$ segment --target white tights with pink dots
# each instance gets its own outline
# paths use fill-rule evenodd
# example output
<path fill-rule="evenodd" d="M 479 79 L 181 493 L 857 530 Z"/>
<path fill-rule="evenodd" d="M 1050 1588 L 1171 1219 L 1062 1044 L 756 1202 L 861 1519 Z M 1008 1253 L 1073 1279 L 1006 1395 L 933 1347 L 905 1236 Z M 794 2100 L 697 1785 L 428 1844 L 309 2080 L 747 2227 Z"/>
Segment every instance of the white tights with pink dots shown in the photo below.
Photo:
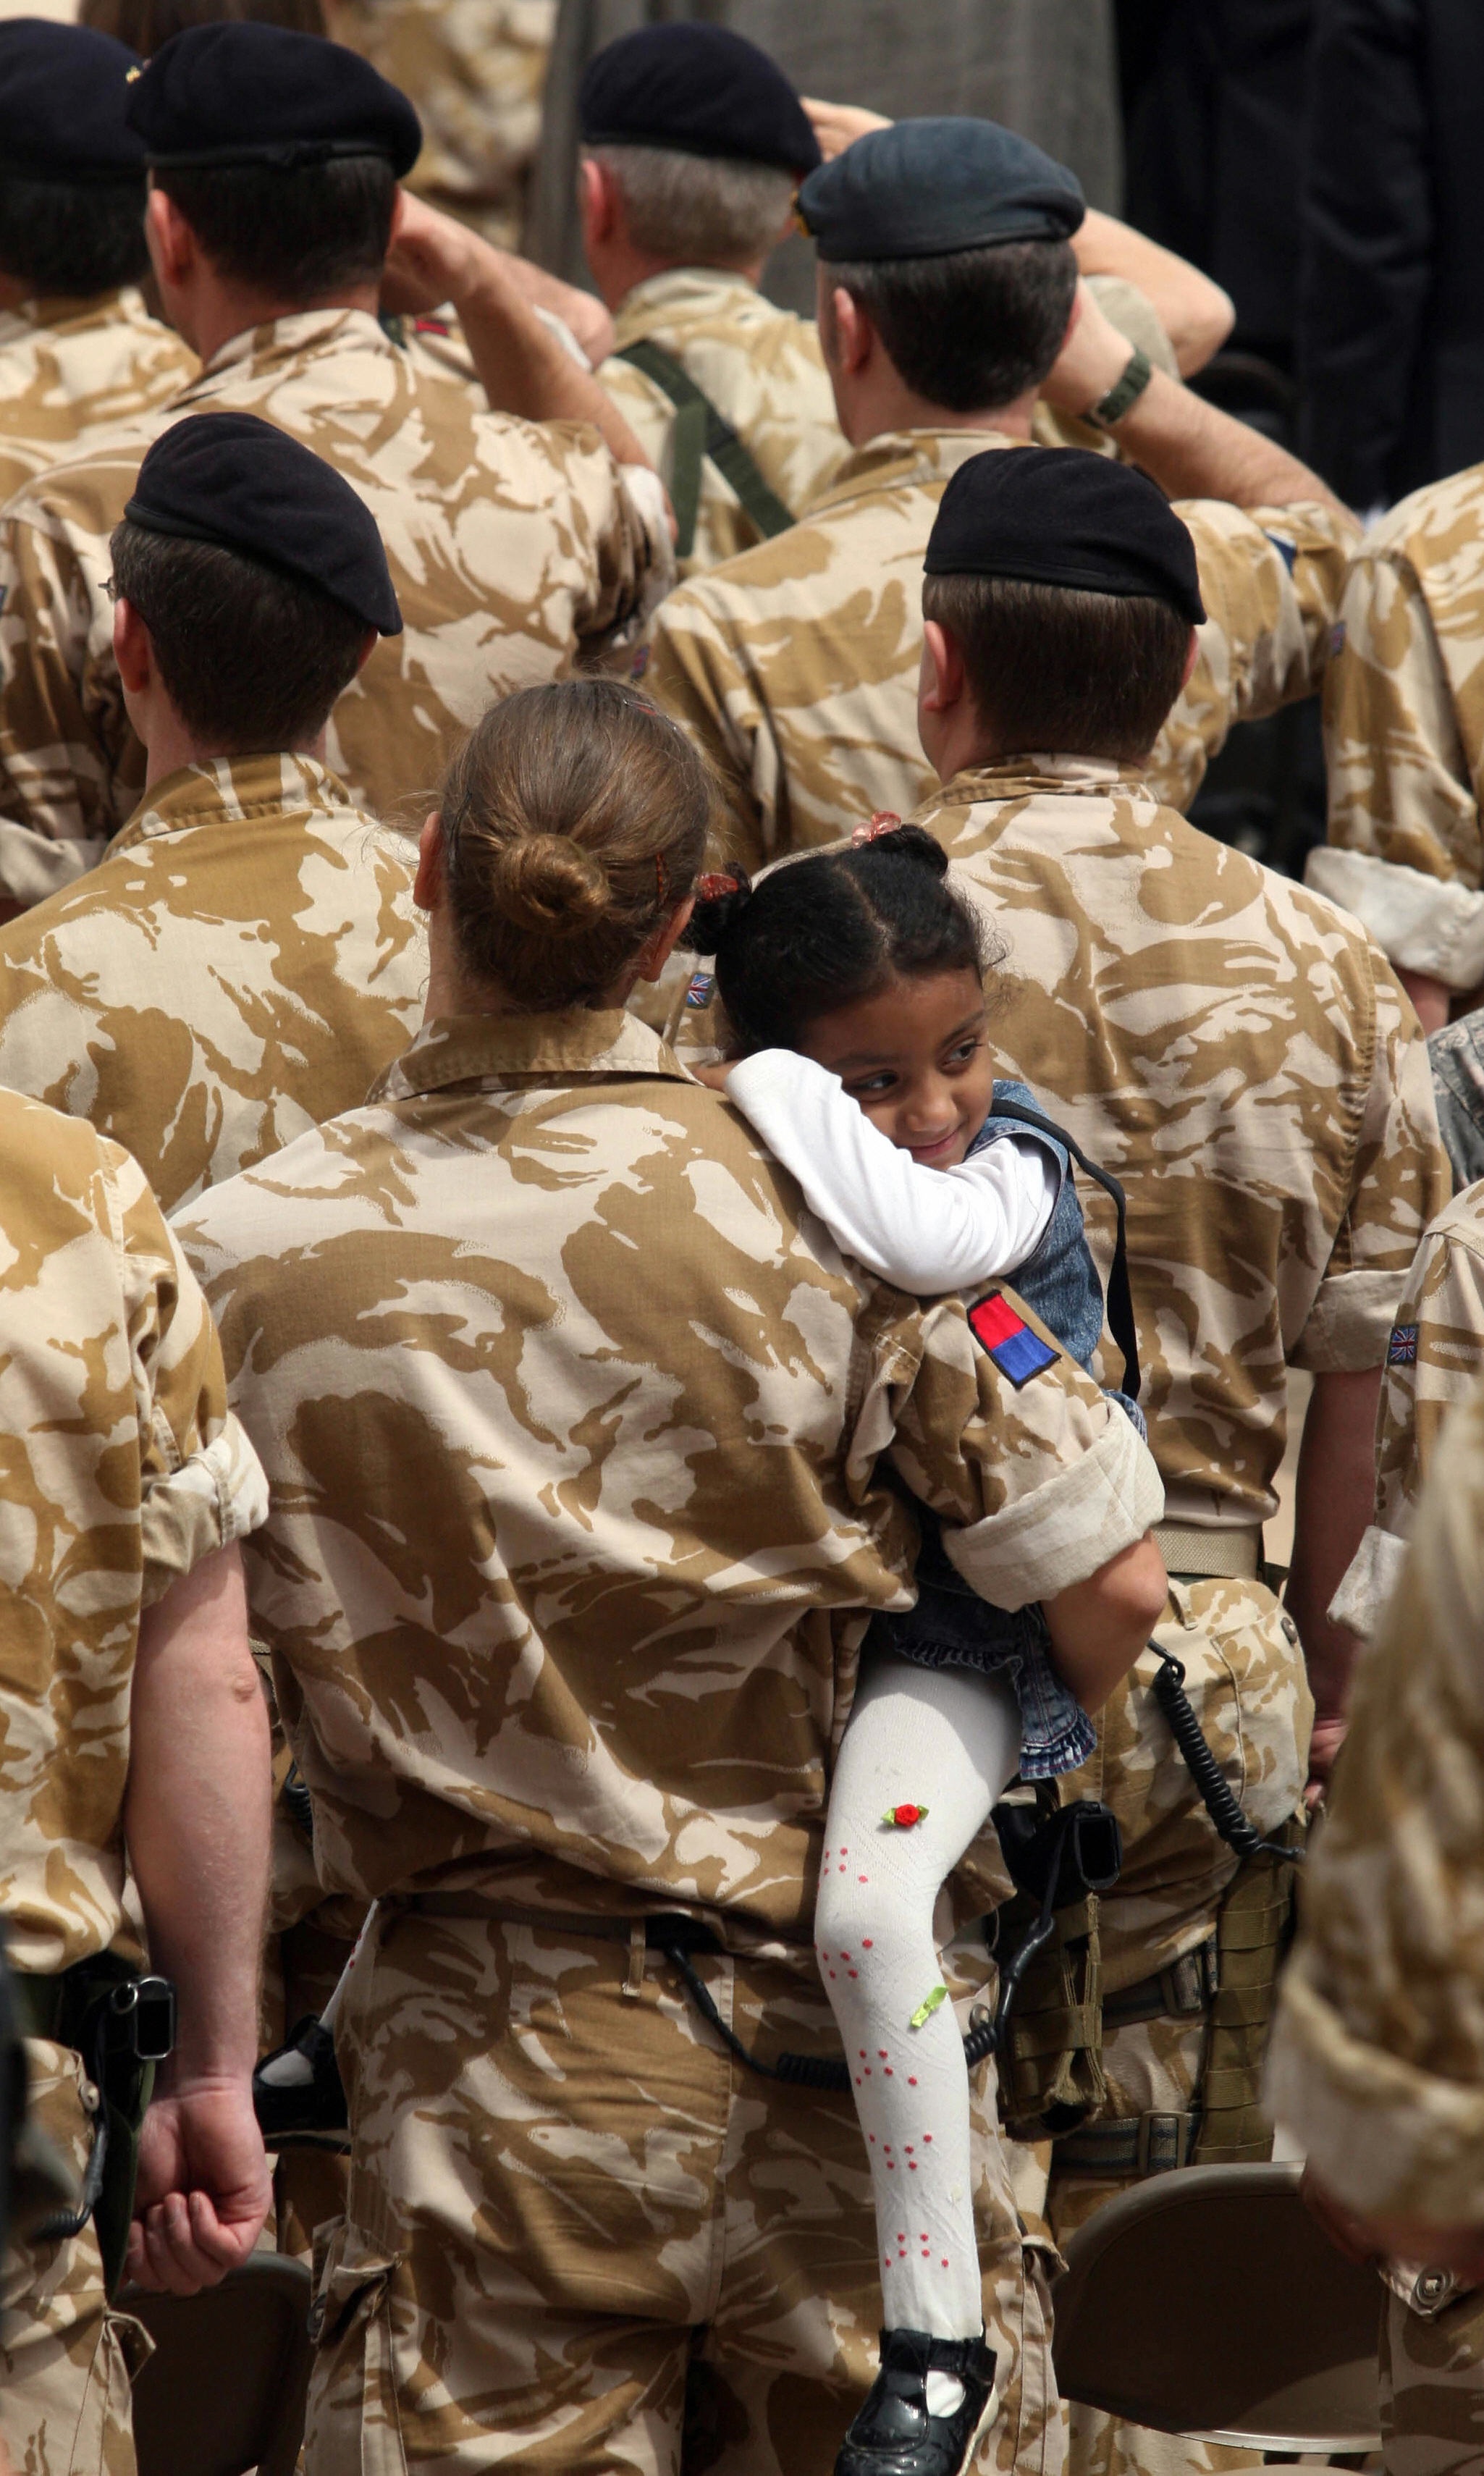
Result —
<path fill-rule="evenodd" d="M 824 1981 L 852 2066 L 854 2100 L 869 2151 L 880 2253 L 884 2327 L 918 2329 L 947 2339 L 978 2335 L 982 2323 L 981 2291 L 971 2199 L 970 2094 L 960 2029 L 942 1991 L 932 1918 L 938 1891 L 1019 1768 L 1022 1719 L 1014 1693 L 1002 1677 L 952 1669 L 931 1670 L 886 1654 L 868 1667 L 843 1742 L 830 1799 L 816 1917 L 816 1944 Z M 917 1820 L 890 1821 L 895 1809 L 923 1809 Z"/>

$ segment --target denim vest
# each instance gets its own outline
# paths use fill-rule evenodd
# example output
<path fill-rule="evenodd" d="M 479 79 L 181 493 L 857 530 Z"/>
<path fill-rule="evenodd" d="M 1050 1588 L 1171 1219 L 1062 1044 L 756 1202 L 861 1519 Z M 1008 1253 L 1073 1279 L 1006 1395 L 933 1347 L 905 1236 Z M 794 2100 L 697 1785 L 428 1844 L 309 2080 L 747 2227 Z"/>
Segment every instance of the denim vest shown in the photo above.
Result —
<path fill-rule="evenodd" d="M 937 1517 L 918 1504 L 921 1543 L 917 1565 L 918 1601 L 912 1610 L 886 1620 L 892 1648 L 913 1664 L 1005 1672 L 1017 1695 L 1022 1716 L 1021 1777 L 1051 1778 L 1082 1765 L 1097 1746 L 1092 1725 L 1053 1669 L 1044 1618 L 1035 1604 L 1013 1613 L 998 1609 L 973 1593 L 945 1555 Z M 1057 1157 L 1062 1184 L 1050 1222 L 1036 1249 L 1007 1276 L 1012 1287 L 1087 1373 L 1105 1319 L 1103 1291 L 1085 1235 L 1068 1151 L 1038 1127 L 1025 1125 L 1023 1128 Z M 1015 1105 L 1035 1109 L 1034 1095 L 1022 1083 L 1006 1080 L 995 1083 L 995 1107 L 1011 1113 L 990 1117 L 969 1148 L 970 1156 L 1017 1131 Z M 1111 1393 L 1143 1436 L 1146 1423 L 1134 1400 L 1117 1392 Z"/>

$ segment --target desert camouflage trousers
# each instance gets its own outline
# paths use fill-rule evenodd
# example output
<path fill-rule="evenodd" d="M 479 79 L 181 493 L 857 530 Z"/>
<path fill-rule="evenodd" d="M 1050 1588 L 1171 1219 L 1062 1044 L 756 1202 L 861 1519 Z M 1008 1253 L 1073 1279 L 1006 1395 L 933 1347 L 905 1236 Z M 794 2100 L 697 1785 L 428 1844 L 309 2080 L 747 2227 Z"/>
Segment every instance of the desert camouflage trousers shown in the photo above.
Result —
<path fill-rule="evenodd" d="M 136 2476 L 131 2407 L 131 2381 L 151 2349 L 140 2324 L 108 2307 L 100 2252 L 90 2224 L 75 2239 L 47 2244 L 15 2241 L 7 2253 L 0 2275 L 0 2435 L 15 2476 Z M 73 2050 L 46 2042 L 27 2040 L 31 2118 L 81 2176 L 89 2153 L 96 2094 Z"/>
<path fill-rule="evenodd" d="M 725 2051 L 662 1957 L 562 1922 L 390 1909 L 382 1911 L 340 2011 L 338 2043 L 355 2130 L 346 2218 L 318 2238 L 308 2476 L 385 2476 L 433 2464 L 459 2476 L 499 2466 L 505 2476 L 820 2476 L 876 2372 L 880 2301 L 870 2179 L 852 2100 L 759 2079 Z M 976 2093 L 975 2191 L 989 2339 L 998 2354 L 1002 2410 L 976 2461 L 981 2475 L 1059 2476 L 1063 2448 L 1050 2365 L 1047 2287 L 1015 2216 L 987 2072 Z M 808 1953 L 774 1947 L 695 1961 L 724 2018 L 757 2051 L 836 2052 L 834 2027 Z M 951 1951 L 944 1964 L 956 1998 L 976 1992 L 989 1971 Z"/>
<path fill-rule="evenodd" d="M 1104 1997 L 1140 1984 L 1209 1941 L 1238 1863 L 1212 1826 L 1150 1687 L 1159 1662 L 1147 1652 L 1099 1719 L 1099 1752 L 1064 1784 L 1064 1796 L 1100 1795 L 1115 1809 L 1124 1834 L 1124 1869 L 1119 1885 L 1099 1906 Z M 1313 1710 L 1295 1627 L 1265 1584 L 1233 1579 L 1172 1581 L 1170 1604 L 1154 1637 L 1186 1670 L 1185 1691 L 1223 1771 L 1246 1815 L 1265 1832 L 1274 1830 L 1301 1806 Z M 1101 2058 L 1110 2094 L 1101 2120 L 1188 2113 L 1200 2081 L 1210 2027 L 1202 2015 L 1105 2024 Z M 1182 2439 L 1125 2422 L 1084 2405 L 1065 2403 L 1069 2476 L 1202 2476 L 1260 2464 L 1262 2455 Z M 1017 2155 L 1013 2184 L 1027 2223 L 1059 2247 L 1127 2183 L 1055 2168 L 1050 2144 Z"/>
<path fill-rule="evenodd" d="M 1382 2294 L 1380 2385 L 1384 2465 L 1388 2476 L 1484 2476 L 1484 2290 L 1475 2287 L 1436 2310 L 1416 2311 L 1393 2291 Z M 1440 2274 L 1424 2272 L 1419 2283 L 1424 2292 Z"/>

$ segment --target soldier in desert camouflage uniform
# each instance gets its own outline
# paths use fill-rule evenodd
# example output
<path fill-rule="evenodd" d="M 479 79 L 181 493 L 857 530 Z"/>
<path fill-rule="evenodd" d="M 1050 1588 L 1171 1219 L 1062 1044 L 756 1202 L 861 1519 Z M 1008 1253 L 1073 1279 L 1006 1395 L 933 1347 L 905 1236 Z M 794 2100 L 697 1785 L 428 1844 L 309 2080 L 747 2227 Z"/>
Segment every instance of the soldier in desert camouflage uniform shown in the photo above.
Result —
<path fill-rule="evenodd" d="M 364 1096 L 420 1021 L 428 954 L 411 895 L 412 847 L 356 806 L 322 760 L 330 705 L 378 639 L 401 627 L 380 537 L 360 499 L 325 463 L 265 422 L 226 413 L 177 422 L 147 454 L 113 543 L 116 651 L 129 715 L 150 757 L 145 799 L 93 871 L 0 929 L 0 1081 L 87 1118 L 138 1159 L 166 1211 Z"/>
<path fill-rule="evenodd" d="M 1302 466 L 1148 367 L 1087 299 L 1068 334 L 1076 269 L 1068 239 L 1083 210 L 1075 181 L 1033 148 L 984 122 L 905 122 L 866 136 L 804 185 L 800 207 L 820 243 L 822 324 L 841 423 L 855 451 L 800 526 L 672 594 L 655 621 L 646 681 L 713 759 L 727 793 L 731 854 L 749 863 L 838 834 L 877 808 L 906 812 L 930 787 L 916 737 L 915 691 L 922 638 L 917 604 L 922 554 L 947 479 L 971 457 L 1030 440 L 1036 389 L 1054 407 L 1094 417 L 1185 507 L 1198 545 L 1207 613 L 1197 668 L 1155 750 L 1150 778 L 1177 805 L 1187 803 L 1234 721 L 1272 710 L 1318 684 L 1354 525 Z"/>
<path fill-rule="evenodd" d="M 1446 1424 L 1418 1508 L 1412 1545 L 1377 1640 L 1359 1671 L 1350 1734 L 1306 1888 L 1302 1927 L 1279 2003 L 1268 2085 L 1273 2109 L 1305 2146 L 1311 2174 L 1350 2217 L 1350 2248 L 1435 2263 L 1431 2302 L 1446 2300 L 1457 2280 L 1484 2278 L 1480 2000 L 1481 1769 L 1484 1762 L 1484 1394 L 1476 1383 Z M 1477 2295 L 1427 2322 L 1412 2319 L 1407 2382 L 1422 2414 L 1392 2436 L 1387 2464 L 1417 2476 L 1478 2464 L 1480 2317 Z"/>
<path fill-rule="evenodd" d="M 255 410 L 324 455 L 367 501 L 385 543 L 406 627 L 343 699 L 331 731 L 330 761 L 356 797 L 379 810 L 433 781 L 455 730 L 472 722 L 494 692 L 558 672 L 636 616 L 670 562 L 657 482 L 641 468 L 653 497 L 643 514 L 607 447 L 584 430 L 478 415 L 462 389 L 416 372 L 376 323 L 376 295 L 398 169 L 411 160 L 418 127 L 407 102 L 352 56 L 315 38 L 255 23 L 189 29 L 147 66 L 131 90 L 130 112 L 155 165 L 149 222 L 158 273 L 172 317 L 206 345 L 207 369 L 158 419 L 90 459 L 59 468 L 14 501 L 0 523 L 0 882 L 14 900 L 33 901 L 93 862 L 137 803 L 144 764 L 123 711 L 105 590 L 109 545 L 144 449 L 169 419 L 193 410 Z M 338 146 L 367 150 L 289 172 L 269 161 L 282 115 Z M 600 387 L 563 357 L 516 299 L 509 314 L 565 372 L 566 402 L 613 418 Z"/>
<path fill-rule="evenodd" d="M 1049 1108 L 1125 1186 L 1144 1406 L 1168 1501 L 1159 1536 L 1173 1581 L 1159 1647 L 1179 1658 L 1202 1730 L 1248 1818 L 1270 1835 L 1292 1824 L 1302 1800 L 1313 1714 L 1298 1626 L 1323 1721 L 1313 1768 L 1325 1768 L 1342 1725 L 1347 1637 L 1324 1614 L 1371 1508 L 1370 1431 L 1380 1367 L 1420 1233 L 1447 1193 L 1423 1046 L 1397 980 L 1371 941 L 1332 907 L 1199 833 L 1155 797 L 1139 763 L 1178 686 L 1200 604 L 1192 540 L 1145 479 L 1078 455 L 971 462 L 948 486 L 928 552 L 924 741 L 944 787 L 918 810 L 1007 953 L 992 975 L 991 1036 L 1002 1075 L 1033 1076 Z M 1160 1662 L 1150 1652 L 1101 1714 L 1098 1756 L 1067 1788 L 1110 1802 L 1125 1830 L 1125 1872 L 1101 1908 L 1106 2115 L 1057 2145 L 1044 2206 L 1028 2165 L 1017 2188 L 1061 2238 L 1132 2176 L 1199 2160 L 1267 2154 L 1252 2079 L 1276 1947 L 1260 1912 L 1287 1904 L 1279 1861 L 1246 1869 L 1217 1835 L 1150 1691 Z M 1263 1580 L 1261 1524 L 1275 1512 L 1289 1363 L 1315 1371 L 1288 1613 Z M 1080 2470 L 1211 2465 L 1205 2450 L 1073 2410 L 1074 2464 Z M 1104 1271 L 1111 1260 L 1112 1211 L 1088 1190 L 1089 1235 Z M 1202 2057 L 1222 2045 L 1217 2080 L 1201 2094 Z"/>
<path fill-rule="evenodd" d="M 1474 1392 L 1484 1364 L 1484 1182 L 1456 1195 L 1427 1230 L 1397 1309 L 1388 1348 L 1376 1429 L 1376 1492 L 1371 1524 L 1331 1607 L 1335 1617 L 1367 1638 L 1381 1629 L 1403 1572 L 1425 1487 L 1432 1483 L 1441 1442 L 1453 1412 Z M 1392 2476 L 1441 2476 L 1477 2462 L 1484 2434 L 1484 2294 L 1433 2263 L 1391 2261 L 1382 2269 L 1388 2290 L 1381 2331 L 1381 2394 L 1385 2464 Z"/>
<path fill-rule="evenodd" d="M 821 160 L 806 110 L 841 126 L 884 126 L 877 115 L 803 106 L 774 62 L 726 28 L 691 21 L 644 29 L 610 45 L 588 65 L 579 102 L 586 152 L 581 170 L 584 251 L 595 281 L 614 317 L 615 350 L 600 375 L 671 490 L 680 521 L 679 566 L 681 577 L 705 571 L 779 531 L 828 485 L 848 456 L 816 325 L 767 300 L 758 289 L 766 256 L 790 227 L 796 182 Z M 1102 310 L 1160 366 L 1175 372 L 1175 359 L 1156 311 L 1134 285 L 1110 272 L 1093 279 Z M 1038 403 L 1032 424 L 1043 443 L 1065 443 L 1064 417 Z M 702 454 L 708 407 L 737 437 Z M 705 398 L 681 417 L 671 391 L 677 376 Z M 1125 230 L 1103 217 L 1104 248 L 1125 249 Z M 1203 287 L 1204 280 L 1171 259 L 1181 284 Z"/>
<path fill-rule="evenodd" d="M 96 436 L 164 403 L 195 375 L 196 358 L 179 336 L 148 313 L 136 285 L 148 266 L 144 235 L 144 149 L 123 115 L 134 54 L 102 34 L 33 18 L 0 23 L 0 505 L 49 464 L 87 452 Z"/>
<path fill-rule="evenodd" d="M 1010 1603 L 1046 1594 L 1053 1638 L 1076 1611 L 1132 1647 L 1164 1584 L 1143 1532 L 1160 1498 L 1133 1430 L 1059 1354 L 1017 1391 L 975 1341 L 956 1300 L 924 1310 L 845 1264 L 741 1122 L 620 1006 L 636 971 L 655 972 L 681 926 L 711 817 L 711 788 L 679 732 L 618 686 L 600 681 L 532 691 L 495 709 L 455 769 L 424 839 L 418 894 L 432 906 L 429 1023 L 373 1102 L 197 1201 L 181 1226 L 221 1322 L 241 1414 L 270 1458 L 276 1523 L 250 1588 L 314 1807 L 321 1879 L 381 1903 L 337 2023 L 355 2139 L 346 2221 L 321 2235 L 309 2468 L 417 2465 L 818 2471 L 870 2381 L 879 2300 L 867 2171 L 848 2100 L 747 2073 L 698 2017 L 663 1946 L 669 1918 L 734 2031 L 762 2053 L 830 2044 L 810 1931 L 828 1779 L 870 1612 L 907 1601 L 913 1526 L 878 1460 L 943 1515 L 956 1563 Z M 1041 2289 L 1025 2286 L 1014 2209 L 982 2107 L 977 2147 L 987 2314 L 1007 2404 L 980 2464 L 1055 2466 Z M 994 1889 L 966 1865 L 947 1903 L 963 1922 Z M 947 1964 L 961 1993 L 989 1973 L 967 1947 Z"/>
<path fill-rule="evenodd" d="M 1356 552 L 1347 582 L 1325 691 L 1324 727 L 1330 792 L 1328 843 L 1310 855 L 1308 879 L 1363 920 L 1402 973 L 1428 1030 L 1446 1022 L 1450 1000 L 1484 985 L 1484 841 L 1479 805 L 1484 778 L 1484 681 L 1476 653 L 1484 601 L 1484 466 L 1476 466 L 1420 489 L 1379 519 Z"/>
<path fill-rule="evenodd" d="M 266 1511 L 261 1471 L 226 1400 L 220 1350 L 200 1293 L 135 1161 L 87 1127 L 9 1092 L 0 1095 L 0 1221 L 7 1269 L 0 1280 L 0 1424 L 6 1439 L 0 1592 L 0 1891 L 37 2124 L 83 2180 L 99 2130 L 94 2058 L 77 2052 L 64 2004 L 114 1951 L 119 1978 L 139 1949 L 124 1905 L 126 1857 L 147 1923 L 150 1965 L 178 1980 L 181 2036 L 144 2128 L 137 2199 L 146 2220 L 134 2237 L 132 2272 L 187 2287 L 212 2282 L 253 2246 L 268 2199 L 266 2168 L 251 2108 L 256 1974 L 267 1850 L 267 1733 L 247 1644 L 236 1542 Z M 141 2360 L 141 2332 L 110 2306 L 100 2235 L 86 2216 L 71 2235 L 40 2227 L 13 2240 L 0 2268 L 0 2441 L 17 2469 L 133 2476 L 128 2374 Z M 164 2194 L 196 2185 L 199 2216 L 179 2242 L 164 2230 Z M 109 2177 L 98 2225 L 111 2241 L 127 2231 L 130 2194 Z M 113 2167 L 128 2166 L 123 2128 L 112 2125 Z"/>
<path fill-rule="evenodd" d="M 338 41 L 356 50 L 410 98 L 422 122 L 423 145 L 411 176 L 411 186 L 434 204 L 475 226 L 489 241 L 511 250 L 520 244 L 526 192 L 539 139 L 543 92 L 557 0 L 330 0 L 331 30 Z"/>

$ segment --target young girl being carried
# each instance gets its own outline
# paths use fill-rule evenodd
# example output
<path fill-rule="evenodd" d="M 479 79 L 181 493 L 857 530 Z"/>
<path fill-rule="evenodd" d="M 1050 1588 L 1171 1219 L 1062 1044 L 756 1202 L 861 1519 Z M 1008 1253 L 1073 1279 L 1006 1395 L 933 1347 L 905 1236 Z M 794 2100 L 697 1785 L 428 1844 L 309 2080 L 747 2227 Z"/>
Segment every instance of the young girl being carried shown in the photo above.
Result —
<path fill-rule="evenodd" d="M 1123 1672 L 1092 1650 L 1054 1650 L 1040 1608 L 995 1609 L 960 1581 L 925 1515 L 917 1607 L 884 1623 L 865 1664 L 832 1783 L 815 1922 L 821 1971 L 848 2053 L 872 2171 L 884 2306 L 880 2373 L 837 2459 L 837 2476 L 956 2476 L 993 2411 L 993 2358 L 984 2345 L 980 2280 L 971 2203 L 970 2096 L 962 2040 L 940 1980 L 931 1921 L 937 1894 L 1011 1779 L 1051 1777 L 1081 1765 L 1097 1743 L 1089 1719 Z M 946 884 L 946 854 L 927 831 L 878 819 L 850 850 L 789 862 L 752 889 L 738 871 L 704 880 L 688 942 L 710 955 L 731 1036 L 730 1064 L 707 1072 L 752 1123 L 845 1251 L 900 1287 L 925 1295 L 977 1288 L 1002 1275 L 1085 1368 L 1102 1332 L 1103 1300 L 1062 1146 L 1012 1114 L 1035 1104 L 1025 1085 L 995 1080 L 987 1031 L 980 936 L 970 909 Z M 981 1334 L 1013 1384 L 1047 1364 L 1047 1346 L 1008 1304 L 991 1302 Z"/>

